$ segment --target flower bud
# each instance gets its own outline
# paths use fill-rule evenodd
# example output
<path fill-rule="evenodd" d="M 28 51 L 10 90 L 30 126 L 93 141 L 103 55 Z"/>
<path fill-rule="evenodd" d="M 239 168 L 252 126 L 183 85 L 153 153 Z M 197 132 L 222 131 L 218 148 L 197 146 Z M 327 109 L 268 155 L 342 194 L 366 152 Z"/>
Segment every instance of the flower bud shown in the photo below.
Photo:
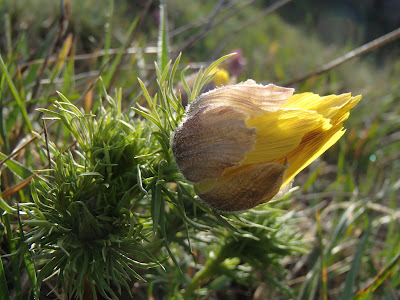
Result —
<path fill-rule="evenodd" d="M 238 211 L 251 208 L 259 204 L 267 202 L 292 181 L 295 176 L 337 141 L 344 134 L 343 123 L 349 116 L 349 110 L 357 104 L 361 96 L 351 97 L 351 94 L 335 95 L 323 97 L 310 93 L 293 95 L 294 90 L 270 84 L 265 86 L 255 83 L 252 79 L 239 84 L 217 88 L 201 95 L 189 105 L 184 119 L 175 132 L 172 143 L 172 148 L 176 162 L 184 176 L 195 184 L 195 191 L 203 201 L 215 209 L 223 211 Z"/>

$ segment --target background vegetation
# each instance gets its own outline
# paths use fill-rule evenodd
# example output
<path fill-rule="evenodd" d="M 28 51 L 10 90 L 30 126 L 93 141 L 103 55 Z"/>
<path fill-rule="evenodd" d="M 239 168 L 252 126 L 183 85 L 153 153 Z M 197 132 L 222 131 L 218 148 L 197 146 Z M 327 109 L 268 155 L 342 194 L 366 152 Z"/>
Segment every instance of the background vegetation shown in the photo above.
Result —
<path fill-rule="evenodd" d="M 170 0 L 164 11 L 157 1 L 44 1 L 4 1 L 0 2 L 0 107 L 1 228 L 0 299 L 91 299 L 95 298 L 150 299 L 398 299 L 400 295 L 399 263 L 400 259 L 399 205 L 400 171 L 400 66 L 398 42 L 394 41 L 400 34 L 395 32 L 390 44 L 379 43 L 377 49 L 338 65 L 325 72 L 312 72 L 376 38 L 397 28 L 394 1 L 327 1 L 321 6 L 314 1 L 194 1 Z M 212 78 L 212 62 L 236 50 L 239 56 L 217 61 L 230 72 L 231 80 L 241 81 L 250 78 L 260 82 L 294 86 L 298 92 L 310 91 L 321 94 L 350 92 L 364 96 L 346 123 L 347 132 L 340 142 L 296 178 L 291 194 L 250 211 L 233 215 L 221 215 L 197 202 L 191 186 L 178 172 L 168 147 L 170 135 L 182 117 L 183 111 L 175 86 L 186 77 L 189 86 L 191 74 L 200 74 L 196 82 L 184 91 L 193 99 Z"/>

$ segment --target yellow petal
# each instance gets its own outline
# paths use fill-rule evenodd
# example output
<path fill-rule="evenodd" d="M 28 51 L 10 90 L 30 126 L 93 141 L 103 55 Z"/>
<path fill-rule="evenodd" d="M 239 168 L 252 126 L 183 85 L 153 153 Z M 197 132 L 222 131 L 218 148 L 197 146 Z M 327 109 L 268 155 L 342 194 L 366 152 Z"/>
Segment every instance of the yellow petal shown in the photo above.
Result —
<path fill-rule="evenodd" d="M 239 211 L 252 208 L 259 204 L 267 202 L 275 196 L 279 191 L 282 184 L 283 178 L 286 168 L 284 165 L 277 163 L 264 163 L 260 164 L 256 164 L 239 167 L 232 167 L 219 178 L 200 182 L 195 184 L 195 191 L 204 202 L 213 208 L 222 211 Z"/>
<path fill-rule="evenodd" d="M 336 126 L 327 131 L 315 131 L 310 133 L 305 136 L 299 146 L 284 157 L 276 161 L 281 162 L 287 160 L 289 167 L 286 171 L 282 187 L 286 186 L 296 175 L 310 164 L 321 155 L 334 144 L 338 141 L 345 131 L 341 126 Z"/>
<path fill-rule="evenodd" d="M 331 123 L 332 125 L 336 125 L 342 123 L 346 120 L 347 120 L 350 114 L 349 111 L 358 104 L 362 97 L 360 94 L 359 96 L 351 97 L 350 101 L 341 107 L 340 108 L 338 112 L 331 118 Z"/>
<path fill-rule="evenodd" d="M 329 111 L 331 108 L 340 107 L 346 104 L 351 99 L 351 94 L 333 95 L 321 97 L 317 94 L 309 93 L 299 93 L 301 94 L 296 94 L 289 98 L 288 102 L 286 102 L 282 107 L 291 108 L 300 108 L 304 109 L 317 111 L 327 117 L 329 116 Z"/>
<path fill-rule="evenodd" d="M 351 94 L 333 95 L 322 97 L 318 95 L 310 93 L 304 93 L 292 96 L 289 100 L 283 107 L 300 107 L 304 109 L 314 110 L 321 114 L 326 118 L 329 118 L 332 128 L 327 131 L 323 130 L 317 130 L 306 135 L 298 147 L 290 152 L 285 158 L 278 159 L 277 161 L 282 162 L 287 159 L 289 167 L 285 175 L 283 186 L 287 184 L 302 170 L 310 164 L 340 139 L 340 137 L 344 134 L 343 123 L 349 116 L 349 110 L 355 106 L 363 97 L 359 96 L 351 97 Z"/>
<path fill-rule="evenodd" d="M 259 117 L 253 118 L 246 121 L 246 125 L 251 128 L 253 127 L 257 129 L 256 138 L 254 149 L 247 153 L 245 159 L 241 164 L 250 164 L 262 162 L 269 162 L 278 158 L 283 158 L 288 153 L 297 147 L 301 142 L 304 136 L 308 133 L 318 129 L 322 131 L 328 130 L 331 126 L 328 119 L 326 119 L 321 115 L 314 111 L 309 111 L 301 109 L 281 109 L 275 112 L 265 113 Z"/>
<path fill-rule="evenodd" d="M 312 110 L 316 111 L 320 114 L 327 118 L 331 119 L 331 124 L 333 125 L 338 124 L 342 119 L 344 122 L 343 115 L 352 108 L 361 100 L 361 96 L 352 97 L 350 93 L 339 95 L 332 95 L 321 97 L 319 95 L 311 93 L 300 93 L 292 96 L 282 107 L 287 108 L 300 108 L 308 110 Z"/>

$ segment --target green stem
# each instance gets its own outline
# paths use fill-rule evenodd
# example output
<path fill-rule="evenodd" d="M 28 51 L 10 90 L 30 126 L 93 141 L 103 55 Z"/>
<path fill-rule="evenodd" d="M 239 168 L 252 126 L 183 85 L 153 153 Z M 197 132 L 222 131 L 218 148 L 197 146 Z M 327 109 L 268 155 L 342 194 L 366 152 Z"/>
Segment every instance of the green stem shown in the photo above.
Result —
<path fill-rule="evenodd" d="M 16 298 L 16 299 L 21 300 L 22 300 L 22 295 L 21 282 L 19 264 L 18 260 L 20 258 L 15 254 L 17 250 L 11 227 L 9 214 L 5 213 L 2 217 L 3 224 L 4 224 L 6 229 L 6 233 L 10 249 L 10 254 L 13 254 L 9 257 L 11 258 L 13 274 L 12 275 L 14 283 L 14 287 Z"/>
<path fill-rule="evenodd" d="M 228 257 L 227 254 L 227 246 L 225 243 L 219 250 L 214 258 L 209 258 L 204 268 L 197 272 L 190 283 L 186 286 L 182 293 L 182 299 L 187 299 L 194 294 L 195 290 L 199 288 L 203 282 L 205 282 L 213 276 L 215 275 L 216 271 L 224 260 Z"/>

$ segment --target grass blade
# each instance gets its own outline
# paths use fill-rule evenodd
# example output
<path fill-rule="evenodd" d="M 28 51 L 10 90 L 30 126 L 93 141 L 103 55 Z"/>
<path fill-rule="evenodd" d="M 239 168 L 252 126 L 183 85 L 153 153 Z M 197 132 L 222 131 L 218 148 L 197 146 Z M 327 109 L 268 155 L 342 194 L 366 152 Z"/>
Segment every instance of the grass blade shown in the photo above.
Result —
<path fill-rule="evenodd" d="M 133 22 L 131 24 L 129 28 L 126 36 L 127 38 L 124 45 L 116 56 L 109 70 L 107 71 L 103 77 L 104 85 L 108 88 L 109 88 L 116 71 L 119 65 L 124 54 L 124 50 L 125 50 L 129 42 L 130 38 L 129 38 L 133 33 L 135 29 L 138 22 L 139 18 L 135 18 Z"/>
<path fill-rule="evenodd" d="M 35 173 L 30 170 L 23 165 L 16 161 L 11 159 L 10 159 L 5 162 L 5 163 L 12 173 L 13 173 L 22 179 L 26 179 L 35 174 Z M 2 160 L 6 158 L 8 156 L 0 152 L 0 159 Z"/>
<path fill-rule="evenodd" d="M 351 215 L 354 211 L 356 207 L 352 203 L 346 210 L 342 215 L 339 220 L 336 226 L 331 238 L 327 244 L 324 250 L 324 254 L 323 255 L 327 256 L 327 259 L 331 254 L 332 250 L 341 238 L 342 237 L 342 233 L 349 225 L 350 220 L 352 220 Z"/>
<path fill-rule="evenodd" d="M 29 130 L 29 131 L 33 131 L 33 128 L 31 123 L 28 117 L 28 114 L 26 109 L 25 104 L 21 98 L 9 74 L 6 66 L 0 53 L 0 67 L 8 83 L 10 90 L 13 95 L 22 114 L 24 120 Z"/>
<path fill-rule="evenodd" d="M 9 205 L 6 201 L 4 201 L 3 197 L 0 196 L 0 209 L 10 214 L 16 214 L 17 212 L 17 210 Z"/>
<path fill-rule="evenodd" d="M 30 253 L 29 249 L 25 246 L 23 250 L 23 259 L 25 266 L 26 271 L 33 291 L 34 297 L 35 300 L 39 300 L 39 289 L 37 285 L 37 280 L 35 266 Z M 25 240 L 23 228 L 19 212 L 18 215 L 18 222 L 20 233 L 20 240 L 23 241 Z"/>
<path fill-rule="evenodd" d="M 366 245 L 367 240 L 370 233 L 370 227 L 369 225 L 366 231 L 363 236 L 361 241 L 357 248 L 355 255 L 354 255 L 351 268 L 348 274 L 347 274 L 345 282 L 346 282 L 344 290 L 342 294 L 341 295 L 340 300 L 346 300 L 351 298 L 352 293 L 354 284 L 356 283 L 356 279 L 358 274 L 359 268 L 361 262 L 361 258 Z"/>
<path fill-rule="evenodd" d="M 158 53 L 158 64 L 162 72 L 164 70 L 168 63 L 169 57 L 168 53 L 169 51 L 168 39 L 167 18 L 167 7 L 166 0 L 161 0 L 160 3 L 160 25 L 159 29 L 158 46 L 157 55 Z"/>
<path fill-rule="evenodd" d="M 153 221 L 153 226 L 152 231 L 153 229 L 153 234 L 155 233 L 159 224 L 161 214 L 164 209 L 164 198 L 161 192 L 162 188 L 162 184 L 158 183 L 157 182 L 155 192 L 153 193 L 154 197 L 152 197 L 151 213 Z"/>
<path fill-rule="evenodd" d="M 322 298 L 325 300 L 329 299 L 328 298 L 328 284 L 327 282 L 328 274 L 326 258 L 328 258 L 324 254 L 323 236 L 321 224 L 319 211 L 317 210 L 315 215 L 318 228 L 318 238 L 320 246 L 321 257 L 320 262 L 321 273 L 322 289 Z"/>
<path fill-rule="evenodd" d="M 1 258 L 0 261 L 0 299 L 9 300 L 10 300 L 7 283 L 4 271 L 4 267 L 3 266 Z"/>
<path fill-rule="evenodd" d="M 396 271 L 396 267 L 400 262 L 400 251 L 391 261 L 387 266 L 383 268 L 367 287 L 362 290 L 359 291 L 353 299 L 356 300 L 367 299 L 369 295 L 371 295 L 390 275 L 395 273 Z"/>
<path fill-rule="evenodd" d="M 12 271 L 12 278 L 14 286 L 16 300 L 23 300 L 22 294 L 21 283 L 22 282 L 21 277 L 19 266 L 19 257 L 15 255 L 11 255 Z M 13 232 L 12 232 L 10 219 L 8 214 L 4 214 L 2 217 L 2 220 L 5 226 L 6 230 L 7 239 L 9 244 L 10 252 L 11 254 L 16 253 L 17 249 L 16 244 L 16 240 L 14 239 Z"/>
<path fill-rule="evenodd" d="M 111 47 L 111 43 L 112 23 L 112 18 L 114 14 L 114 0 L 113 0 L 111 1 L 110 2 L 110 6 L 108 10 L 108 18 L 107 23 L 105 27 L 105 31 L 104 50 L 104 55 L 101 62 L 101 65 L 104 65 L 109 58 L 109 51 Z"/>

